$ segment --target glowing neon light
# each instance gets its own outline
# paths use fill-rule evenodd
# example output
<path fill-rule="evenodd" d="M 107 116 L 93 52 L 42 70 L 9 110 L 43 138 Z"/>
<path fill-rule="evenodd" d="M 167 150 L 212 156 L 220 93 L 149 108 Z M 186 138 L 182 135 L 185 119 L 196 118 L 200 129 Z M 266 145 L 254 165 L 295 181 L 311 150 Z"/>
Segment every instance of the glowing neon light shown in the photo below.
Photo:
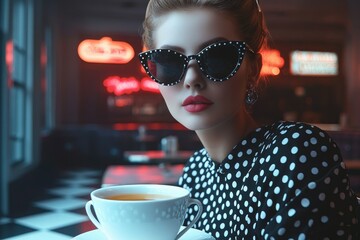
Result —
<path fill-rule="evenodd" d="M 160 93 L 158 86 L 158 83 L 157 83 L 151 79 L 146 77 L 142 79 L 141 80 L 141 88 L 143 91 L 147 91 L 156 93 Z"/>
<path fill-rule="evenodd" d="M 131 94 L 131 93 L 140 91 L 140 86 L 139 82 L 136 78 L 132 77 L 128 78 L 121 78 L 117 76 L 110 76 L 104 80 L 103 84 L 106 88 L 109 93 L 113 93 L 117 96 L 125 94 Z"/>
<path fill-rule="evenodd" d="M 134 58 L 135 52 L 133 48 L 129 43 L 118 41 L 112 41 L 112 39 L 108 37 L 104 37 L 99 40 L 87 39 L 81 42 L 78 47 L 78 54 L 81 59 L 87 62 L 98 63 L 106 63 L 125 64 Z"/>
<path fill-rule="evenodd" d="M 290 58 L 290 70 L 291 74 L 296 75 L 301 75 L 324 76 L 333 76 L 338 75 L 339 68 L 338 57 L 336 53 L 332 52 L 323 52 L 301 51 L 292 51 Z"/>
<path fill-rule="evenodd" d="M 103 81 L 103 84 L 106 89 L 108 93 L 112 93 L 117 96 L 123 95 L 126 94 L 131 94 L 135 92 L 139 92 L 140 90 L 149 92 L 158 93 L 160 92 L 158 86 L 158 84 L 149 78 L 144 78 L 140 80 L 138 80 L 134 77 L 124 78 L 117 76 L 110 76 Z"/>
<path fill-rule="evenodd" d="M 260 73 L 262 76 L 269 75 L 273 75 L 275 76 L 280 74 L 280 70 L 284 65 L 285 62 L 283 58 L 281 57 L 280 52 L 279 50 L 273 49 L 268 49 L 270 50 L 265 50 L 261 52 L 262 56 L 263 66 Z"/>

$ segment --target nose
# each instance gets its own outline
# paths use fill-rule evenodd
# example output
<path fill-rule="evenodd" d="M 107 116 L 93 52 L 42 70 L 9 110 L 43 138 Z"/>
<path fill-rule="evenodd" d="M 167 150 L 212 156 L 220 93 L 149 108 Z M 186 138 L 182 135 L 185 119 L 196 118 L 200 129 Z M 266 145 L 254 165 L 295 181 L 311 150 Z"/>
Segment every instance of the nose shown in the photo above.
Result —
<path fill-rule="evenodd" d="M 190 88 L 201 89 L 205 87 L 206 81 L 205 77 L 202 73 L 199 65 L 195 59 L 192 59 L 189 63 L 186 71 L 184 77 L 184 84 L 186 88 Z"/>

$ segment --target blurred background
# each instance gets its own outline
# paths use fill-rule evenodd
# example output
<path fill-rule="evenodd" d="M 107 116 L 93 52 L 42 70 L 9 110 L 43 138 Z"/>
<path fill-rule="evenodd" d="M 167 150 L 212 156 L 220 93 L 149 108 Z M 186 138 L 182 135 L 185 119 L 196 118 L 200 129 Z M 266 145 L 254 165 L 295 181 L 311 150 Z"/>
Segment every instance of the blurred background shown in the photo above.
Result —
<path fill-rule="evenodd" d="M 0 47 L 0 145 L 0 214 L 6 216 L 11 213 L 12 193 L 24 192 L 27 187 L 47 181 L 47 177 L 58 170 L 86 168 L 105 170 L 108 166 L 127 164 L 124 158 L 124 151 L 160 149 L 160 138 L 174 134 L 179 140 L 179 149 L 193 151 L 201 146 L 194 133 L 177 124 L 168 111 L 154 83 L 149 80 L 141 69 L 137 54 L 143 50 L 140 33 L 147 0 L 1 0 L 0 11 L 1 30 Z M 259 123 L 268 123 L 279 120 L 303 121 L 317 125 L 326 130 L 337 142 L 348 162 L 354 188 L 358 189 L 360 152 L 360 93 L 360 2 L 356 0 L 273 0 L 260 2 L 272 37 L 269 49 L 263 52 L 265 60 L 262 75 L 265 84 L 252 113 Z M 139 134 L 148 138 L 139 140 Z"/>

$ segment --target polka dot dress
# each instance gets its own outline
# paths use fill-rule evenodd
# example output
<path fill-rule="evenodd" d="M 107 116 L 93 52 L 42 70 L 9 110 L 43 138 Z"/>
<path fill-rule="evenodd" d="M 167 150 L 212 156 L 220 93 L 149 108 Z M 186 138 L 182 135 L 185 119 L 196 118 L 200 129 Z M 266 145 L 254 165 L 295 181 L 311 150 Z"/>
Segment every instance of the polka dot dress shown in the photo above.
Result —
<path fill-rule="evenodd" d="M 357 221 L 356 216 L 357 199 L 349 187 L 349 181 L 338 148 L 326 133 L 315 127 L 303 123 L 279 122 L 274 124 L 260 128 L 249 134 L 236 146 L 221 164 L 212 161 L 205 149 L 195 152 L 186 165 L 183 174 L 179 180 L 179 185 L 191 191 L 191 196 L 200 200 L 203 204 L 204 209 L 199 220 L 194 227 L 210 233 L 213 237 L 220 240 L 257 239 L 356 239 L 355 234 Z M 197 210 L 197 206 L 189 208 L 185 225 L 195 217 Z"/>

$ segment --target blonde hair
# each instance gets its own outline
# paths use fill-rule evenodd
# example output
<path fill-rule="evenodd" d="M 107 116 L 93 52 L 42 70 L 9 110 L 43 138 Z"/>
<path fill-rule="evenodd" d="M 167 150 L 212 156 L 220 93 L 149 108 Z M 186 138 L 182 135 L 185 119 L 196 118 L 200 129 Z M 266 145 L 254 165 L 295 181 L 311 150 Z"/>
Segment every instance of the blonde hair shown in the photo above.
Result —
<path fill-rule="evenodd" d="M 145 47 L 149 49 L 154 48 L 154 44 L 152 34 L 156 26 L 156 22 L 157 18 L 173 10 L 184 9 L 194 7 L 202 7 L 211 8 L 225 13 L 233 17 L 239 27 L 239 31 L 244 37 L 244 41 L 257 53 L 267 45 L 268 38 L 269 34 L 264 19 L 263 13 L 257 4 L 256 0 L 150 0 L 148 4 L 143 25 L 143 31 L 142 36 Z"/>

